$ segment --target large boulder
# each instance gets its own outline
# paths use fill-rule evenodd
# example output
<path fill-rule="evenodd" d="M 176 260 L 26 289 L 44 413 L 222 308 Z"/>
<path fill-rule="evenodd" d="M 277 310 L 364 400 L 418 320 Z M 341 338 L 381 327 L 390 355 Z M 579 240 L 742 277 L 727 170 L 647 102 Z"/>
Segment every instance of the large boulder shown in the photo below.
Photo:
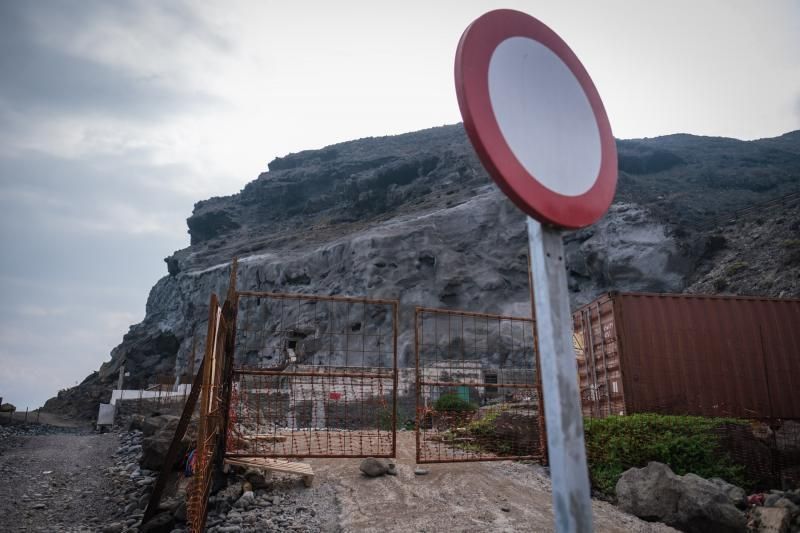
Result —
<path fill-rule="evenodd" d="M 686 532 L 697 533 L 712 531 L 723 533 L 743 532 L 746 528 L 746 515 L 735 507 L 737 503 L 728 494 L 734 492 L 731 488 L 705 479 L 691 473 L 684 476 L 678 476 L 666 465 L 651 461 L 645 468 L 631 468 L 623 474 L 615 487 L 619 505 L 622 509 L 645 520 L 662 522 Z"/>
<path fill-rule="evenodd" d="M 167 453 L 173 438 L 173 433 L 165 432 L 159 432 L 149 437 L 144 438 L 142 442 L 142 454 L 140 462 L 141 467 L 150 470 L 159 471 L 162 467 Z"/>
<path fill-rule="evenodd" d="M 153 415 L 145 418 L 141 424 L 141 429 L 144 437 L 148 437 L 152 436 L 156 433 L 165 430 L 169 431 L 171 429 L 173 433 L 177 426 L 179 421 L 179 417 L 174 415 Z"/>
<path fill-rule="evenodd" d="M 747 495 L 744 489 L 729 483 L 722 479 L 717 477 L 715 477 L 708 480 L 721 488 L 730 499 L 738 508 L 743 509 L 747 507 L 746 497 Z"/>
<path fill-rule="evenodd" d="M 180 417 L 172 415 L 158 415 L 145 418 L 142 427 L 143 437 L 142 444 L 142 454 L 140 462 L 141 467 L 151 470 L 161 470 L 170 445 L 174 437 Z M 191 422 L 182 440 L 182 445 L 177 459 L 182 459 L 186 451 L 192 446 L 192 442 L 196 435 L 196 424 Z"/>

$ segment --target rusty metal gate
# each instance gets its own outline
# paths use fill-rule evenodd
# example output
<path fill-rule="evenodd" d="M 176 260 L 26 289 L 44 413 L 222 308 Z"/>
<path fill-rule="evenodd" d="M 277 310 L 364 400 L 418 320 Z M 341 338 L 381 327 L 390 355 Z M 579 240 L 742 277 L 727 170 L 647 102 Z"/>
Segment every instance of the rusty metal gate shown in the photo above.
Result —
<path fill-rule="evenodd" d="M 340 457 L 394 457 L 396 448 L 397 346 L 398 301 L 258 292 L 237 292 L 236 336 L 226 454 L 230 458 L 264 457 L 273 458 Z"/>
<path fill-rule="evenodd" d="M 217 296 L 212 294 L 209 306 L 209 313 L 207 339 L 204 360 L 201 370 L 203 374 L 199 400 L 199 422 L 195 454 L 196 458 L 195 471 L 187 497 L 187 518 L 192 531 L 203 531 L 214 465 L 225 426 L 224 376 L 226 372 L 228 351 L 227 346 L 230 323 L 225 316 L 224 309 L 230 309 L 227 301 L 224 307 L 220 306 Z"/>
<path fill-rule="evenodd" d="M 429 463 L 518 459 L 544 460 L 546 456 L 546 437 L 533 320 L 525 318 L 439 309 L 415 308 L 416 393 L 416 449 L 417 463 Z"/>

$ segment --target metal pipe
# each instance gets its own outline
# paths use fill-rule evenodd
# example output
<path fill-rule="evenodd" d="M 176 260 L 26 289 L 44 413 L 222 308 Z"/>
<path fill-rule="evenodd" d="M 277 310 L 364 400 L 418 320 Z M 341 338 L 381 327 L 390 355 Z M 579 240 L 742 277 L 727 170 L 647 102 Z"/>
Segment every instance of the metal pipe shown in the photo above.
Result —
<path fill-rule="evenodd" d="M 480 382 L 463 382 L 441 381 L 419 381 L 420 384 L 428 386 L 435 386 L 450 387 L 457 386 L 480 387 L 496 387 L 500 389 L 507 388 L 528 389 L 532 390 L 537 387 L 533 384 L 496 383 Z"/>
<path fill-rule="evenodd" d="M 416 392 L 415 417 L 416 425 L 415 429 L 416 449 L 416 462 L 420 464 L 421 458 L 421 444 L 420 439 L 422 428 L 420 414 L 420 407 L 422 402 L 421 387 L 420 364 L 420 339 L 419 330 L 420 326 L 419 315 L 421 311 L 417 307 L 414 317 L 415 360 Z"/>
<path fill-rule="evenodd" d="M 392 457 L 396 457 L 396 451 L 397 445 L 396 441 L 397 435 L 397 400 L 398 378 L 397 354 L 398 346 L 398 338 L 399 302 L 393 303 L 393 369 L 392 373 L 393 377 L 392 402 Z"/>
<path fill-rule="evenodd" d="M 415 310 L 419 312 L 460 316 L 507 320 L 511 321 L 532 322 L 532 319 L 528 317 L 521 317 L 507 316 L 496 314 L 484 313 L 449 309 L 422 307 L 416 307 Z"/>
<path fill-rule="evenodd" d="M 233 372 L 234 376 L 242 376 L 246 375 L 263 376 L 300 377 L 309 377 L 332 378 L 336 377 L 353 378 L 388 379 L 393 379 L 396 373 L 390 372 L 373 372 L 375 373 L 365 372 L 358 373 L 350 372 L 323 372 L 299 371 L 286 372 L 278 370 L 254 369 L 235 369 Z"/>
<path fill-rule="evenodd" d="M 267 454 L 263 453 L 255 454 L 246 454 L 232 453 L 226 454 L 226 458 L 306 458 L 364 458 L 368 457 L 383 458 L 395 458 L 391 453 L 378 454 L 374 453 L 368 454 L 335 454 L 293 453 L 285 453 L 281 452 L 280 454 Z M 508 460 L 506 457 L 504 460 Z"/>
<path fill-rule="evenodd" d="M 538 349 L 538 333 L 536 321 L 535 288 L 533 278 L 530 247 L 527 254 L 528 275 L 531 313 L 531 322 L 533 337 L 533 349 L 535 360 L 537 387 L 538 414 L 537 417 L 539 429 L 540 447 L 544 464 L 546 465 L 548 456 L 547 447 L 547 432 L 544 413 L 544 404 L 542 384 L 541 361 L 541 355 Z"/>
<path fill-rule="evenodd" d="M 359 298 L 336 296 L 313 295 L 307 294 L 262 292 L 252 291 L 236 291 L 237 298 L 243 296 L 261 298 L 267 298 L 287 300 L 304 300 L 331 301 L 355 303 L 376 304 L 392 305 L 399 300 Z"/>
<path fill-rule="evenodd" d="M 517 460 L 534 460 L 538 461 L 542 460 L 542 455 L 526 455 L 524 456 L 512 456 L 514 457 L 504 456 L 488 457 L 484 456 L 478 457 L 462 457 L 450 459 L 444 458 L 433 460 L 418 460 L 417 463 L 422 464 L 445 463 L 468 462 L 502 461 Z"/>
<path fill-rule="evenodd" d="M 592 532 L 591 499 L 579 392 L 576 376 L 576 365 L 572 339 L 572 325 L 568 294 L 563 237 L 560 230 L 544 226 L 528 216 L 527 223 L 535 286 L 535 303 L 542 372 L 550 465 L 556 530 L 560 532 Z"/>

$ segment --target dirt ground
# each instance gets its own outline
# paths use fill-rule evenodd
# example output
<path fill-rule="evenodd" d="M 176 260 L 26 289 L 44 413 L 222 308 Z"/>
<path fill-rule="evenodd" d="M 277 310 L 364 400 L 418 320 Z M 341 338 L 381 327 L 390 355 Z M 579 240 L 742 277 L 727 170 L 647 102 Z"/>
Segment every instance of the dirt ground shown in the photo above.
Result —
<path fill-rule="evenodd" d="M 360 459 L 315 459 L 307 461 L 313 466 L 316 476 L 313 489 L 306 489 L 296 477 L 280 490 L 296 493 L 296 508 L 314 509 L 320 529 L 327 532 L 478 532 L 553 531 L 553 520 L 549 477 L 541 466 L 508 461 L 421 465 L 430 472 L 422 476 L 415 475 L 415 434 L 402 430 L 398 435 L 397 476 L 367 478 L 359 472 Z M 117 435 L 87 433 L 70 428 L 67 433 L 4 438 L 0 443 L 0 531 L 100 531 L 112 515 L 115 506 L 106 495 L 111 494 L 113 481 L 103 472 L 111 463 L 118 441 Z M 675 530 L 660 524 L 650 524 L 623 513 L 607 502 L 594 501 L 594 530 L 604 532 L 666 532 Z"/>
<path fill-rule="evenodd" d="M 430 472 L 423 476 L 415 475 L 415 440 L 413 432 L 398 432 L 397 475 L 369 479 L 359 472 L 359 459 L 310 459 L 316 475 L 315 485 L 333 487 L 339 506 L 339 525 L 343 531 L 374 532 L 396 531 L 409 532 L 479 532 L 552 531 L 554 527 L 549 479 L 542 467 L 532 464 L 515 463 L 510 461 L 421 465 Z M 648 532 L 670 532 L 675 530 L 661 524 L 651 524 L 624 513 L 606 502 L 593 501 L 594 527 L 596 531 L 625 533 L 633 531 Z"/>
<path fill-rule="evenodd" d="M 111 503 L 103 496 L 110 491 L 110 479 L 104 475 L 103 468 L 108 465 L 119 440 L 114 434 L 73 434 L 65 433 L 19 437 L 9 437 L 0 442 L 0 531 L 32 531 L 49 532 L 98 531 L 111 511 Z"/>

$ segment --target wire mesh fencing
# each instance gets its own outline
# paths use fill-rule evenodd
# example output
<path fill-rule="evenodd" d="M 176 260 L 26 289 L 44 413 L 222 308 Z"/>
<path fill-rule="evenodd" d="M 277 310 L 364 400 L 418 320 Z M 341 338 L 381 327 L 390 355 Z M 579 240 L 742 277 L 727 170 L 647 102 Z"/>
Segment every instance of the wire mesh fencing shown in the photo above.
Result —
<path fill-rule="evenodd" d="M 268 293 L 239 292 L 234 371 L 226 455 L 232 457 L 394 457 L 395 451 L 397 380 L 397 301 Z"/>
<path fill-rule="evenodd" d="M 518 459 L 542 460 L 545 455 L 545 438 L 537 355 L 531 319 L 439 309 L 417 308 L 415 316 L 416 336 L 416 396 L 417 462 L 424 463 Z"/>
<path fill-rule="evenodd" d="M 204 531 L 207 512 L 208 498 L 211 488 L 214 462 L 218 452 L 218 447 L 225 424 L 224 377 L 226 365 L 226 349 L 227 331 L 230 326 L 223 316 L 223 309 L 219 304 L 216 295 L 212 295 L 209 310 L 208 332 L 199 403 L 198 408 L 200 413 L 195 454 L 195 466 L 190 488 L 187 492 L 187 520 L 192 531 Z"/>

